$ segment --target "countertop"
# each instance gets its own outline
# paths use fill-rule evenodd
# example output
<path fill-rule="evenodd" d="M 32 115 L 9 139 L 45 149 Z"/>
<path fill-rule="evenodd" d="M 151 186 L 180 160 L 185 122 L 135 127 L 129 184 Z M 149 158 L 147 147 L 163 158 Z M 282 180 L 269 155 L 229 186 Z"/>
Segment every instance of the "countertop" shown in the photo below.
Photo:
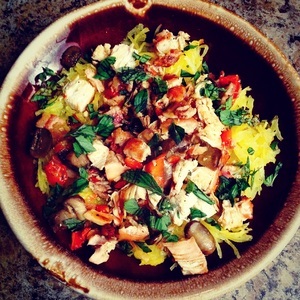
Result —
<path fill-rule="evenodd" d="M 54 278 L 39 265 L 24 249 L 20 244 L 9 227 L 3 215 L 0 210 L 0 299 L 86 299 L 86 297 L 77 293 Z M 50 1 L 32 0 L 0 0 L 0 85 L 12 64 L 32 39 L 53 21 L 67 13 L 84 5 L 96 2 L 91 0 L 54 0 Z M 212 1 L 236 13 L 254 25 L 276 44 L 287 57 L 296 70 L 300 73 L 300 0 L 226 0 L 224 1 Z M 300 295 L 300 228 L 297 233 L 277 258 L 266 268 L 255 277 L 233 291 L 217 299 L 299 299 Z"/>

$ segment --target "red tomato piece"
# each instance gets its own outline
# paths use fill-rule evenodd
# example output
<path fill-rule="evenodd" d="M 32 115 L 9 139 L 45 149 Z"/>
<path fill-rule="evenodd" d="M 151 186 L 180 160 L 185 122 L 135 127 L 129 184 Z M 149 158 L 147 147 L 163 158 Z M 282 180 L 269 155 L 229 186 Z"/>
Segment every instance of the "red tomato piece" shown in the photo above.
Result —
<path fill-rule="evenodd" d="M 140 162 L 130 157 L 126 157 L 124 160 L 125 163 L 127 167 L 131 168 L 132 169 L 141 169 L 143 168 L 143 164 Z"/>
<path fill-rule="evenodd" d="M 224 130 L 221 135 L 222 144 L 226 147 L 232 147 L 232 137 L 231 130 L 229 129 L 225 130 Z"/>
<path fill-rule="evenodd" d="M 156 158 L 145 165 L 145 171 L 153 176 L 153 177 L 159 186 L 163 188 L 165 185 L 165 158 L 166 154 L 161 154 Z"/>
<path fill-rule="evenodd" d="M 49 184 L 52 185 L 58 184 L 62 186 L 64 186 L 68 179 L 67 167 L 63 164 L 61 162 L 58 157 L 54 156 L 53 156 L 49 162 L 44 166 L 44 170 L 46 174 Z"/>
<path fill-rule="evenodd" d="M 218 79 L 219 85 L 219 86 L 224 87 L 229 86 L 227 85 L 231 84 L 233 85 L 233 89 L 232 94 L 233 99 L 237 98 L 238 95 L 240 91 L 241 87 L 239 75 L 228 75 L 226 76 L 220 76 L 219 81 Z"/>
<path fill-rule="evenodd" d="M 90 232 L 91 228 L 87 227 L 79 231 L 76 231 L 72 232 L 71 241 L 71 250 L 73 251 L 78 249 L 82 247 L 85 242 L 86 242 L 88 233 Z"/>

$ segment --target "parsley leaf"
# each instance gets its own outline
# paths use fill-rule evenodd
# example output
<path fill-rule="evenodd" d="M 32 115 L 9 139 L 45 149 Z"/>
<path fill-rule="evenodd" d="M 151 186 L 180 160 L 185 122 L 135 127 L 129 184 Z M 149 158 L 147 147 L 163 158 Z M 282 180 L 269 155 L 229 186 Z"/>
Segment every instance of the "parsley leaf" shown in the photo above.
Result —
<path fill-rule="evenodd" d="M 161 196 L 163 195 L 163 192 L 154 179 L 150 174 L 142 170 L 128 170 L 122 174 L 122 179 L 126 180 L 128 182 L 144 188 L 152 192 Z"/>
<path fill-rule="evenodd" d="M 140 55 L 135 52 L 133 54 L 134 59 L 137 60 L 143 64 L 150 60 L 151 58 L 151 56 L 144 54 L 145 55 Z"/>
<path fill-rule="evenodd" d="M 212 83 L 208 82 L 207 82 L 204 87 L 200 89 L 199 94 L 200 92 L 200 96 L 207 97 L 214 101 L 219 99 L 219 94 L 222 89 L 219 88 Z"/>
<path fill-rule="evenodd" d="M 219 113 L 219 117 L 221 122 L 226 126 L 232 127 L 233 126 L 238 126 L 249 121 L 249 118 L 247 118 L 248 114 L 248 113 L 244 108 L 240 108 L 236 110 L 224 109 L 222 109 L 218 111 Z"/>
<path fill-rule="evenodd" d="M 171 223 L 171 219 L 169 215 L 163 215 L 162 217 L 158 217 L 158 216 L 151 215 L 149 218 L 150 226 L 152 228 L 159 231 L 167 231 L 168 227 Z"/>
<path fill-rule="evenodd" d="M 206 222 L 211 225 L 215 227 L 219 230 L 221 230 L 221 226 L 220 225 L 215 219 L 211 218 L 208 218 L 204 220 L 206 221 Z"/>
<path fill-rule="evenodd" d="M 185 135 L 185 131 L 184 128 L 181 127 L 172 123 L 169 128 L 168 132 L 170 137 L 174 140 L 177 145 L 182 141 Z"/>
<path fill-rule="evenodd" d="M 211 205 L 215 203 L 203 192 L 199 189 L 195 183 L 190 180 L 189 180 L 185 189 L 186 192 L 188 193 L 192 193 L 200 199 Z"/>

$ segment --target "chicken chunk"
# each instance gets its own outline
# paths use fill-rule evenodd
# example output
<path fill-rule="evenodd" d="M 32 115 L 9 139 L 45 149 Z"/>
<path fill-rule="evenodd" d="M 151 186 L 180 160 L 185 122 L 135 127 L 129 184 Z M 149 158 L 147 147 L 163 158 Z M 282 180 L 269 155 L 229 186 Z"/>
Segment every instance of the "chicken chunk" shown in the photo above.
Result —
<path fill-rule="evenodd" d="M 102 170 L 103 169 L 107 159 L 109 152 L 109 148 L 104 145 L 101 140 L 96 140 L 93 142 L 93 146 L 96 150 L 95 151 L 88 154 L 88 157 L 94 167 L 99 168 L 97 169 Z"/>
<path fill-rule="evenodd" d="M 164 243 L 164 246 L 169 250 L 173 257 L 176 262 L 178 263 L 182 270 L 183 275 L 203 274 L 208 272 L 206 257 L 205 256 L 200 249 L 197 244 L 194 237 L 190 237 L 192 238 L 186 240 L 182 240 L 175 242 Z"/>
<path fill-rule="evenodd" d="M 66 98 L 65 100 L 68 105 L 73 109 L 79 112 L 84 112 L 87 106 L 93 99 L 95 92 L 95 88 L 86 80 L 82 79 L 78 76 L 77 78 L 66 85 L 64 89 L 64 93 Z"/>

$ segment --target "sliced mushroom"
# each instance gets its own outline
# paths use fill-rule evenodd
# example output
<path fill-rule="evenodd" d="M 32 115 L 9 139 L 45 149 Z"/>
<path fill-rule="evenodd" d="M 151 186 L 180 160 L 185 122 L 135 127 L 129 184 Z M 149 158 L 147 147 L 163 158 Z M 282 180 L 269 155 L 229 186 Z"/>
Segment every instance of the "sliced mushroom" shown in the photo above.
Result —
<path fill-rule="evenodd" d="M 201 224 L 200 222 L 196 221 L 191 221 L 186 225 L 185 230 L 185 236 L 189 238 L 194 237 L 196 242 L 198 246 L 201 250 L 206 256 L 211 254 L 215 251 L 216 247 L 215 245 L 215 241 L 213 237 L 206 227 Z"/>

